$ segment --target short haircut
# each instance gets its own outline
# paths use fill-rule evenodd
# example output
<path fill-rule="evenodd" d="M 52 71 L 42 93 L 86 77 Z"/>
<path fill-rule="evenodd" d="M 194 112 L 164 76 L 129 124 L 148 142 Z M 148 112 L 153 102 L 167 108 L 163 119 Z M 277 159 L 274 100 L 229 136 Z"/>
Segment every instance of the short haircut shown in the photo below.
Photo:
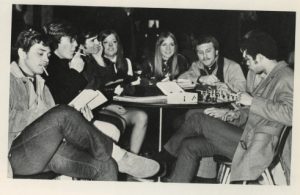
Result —
<path fill-rule="evenodd" d="M 31 27 L 30 29 L 21 31 L 17 38 L 15 45 L 16 50 L 17 49 L 21 48 L 26 52 L 28 52 L 32 46 L 36 43 L 44 42 L 43 43 L 43 45 L 48 46 L 49 46 L 49 39 L 46 35 L 34 30 Z"/>
<path fill-rule="evenodd" d="M 23 49 L 24 52 L 28 52 L 33 45 L 37 43 L 41 43 L 41 41 L 44 46 L 49 46 L 50 44 L 50 42 L 49 37 L 44 34 L 30 28 L 31 29 L 27 29 L 20 32 L 18 36 L 14 46 L 12 49 L 11 61 L 17 61 L 19 58 L 17 52 L 19 48 Z"/>
<path fill-rule="evenodd" d="M 215 37 L 210 35 L 203 35 L 197 38 L 199 39 L 196 39 L 196 43 L 195 45 L 196 47 L 202 44 L 208 43 L 212 43 L 215 49 L 215 50 L 219 50 L 219 43 Z"/>
<path fill-rule="evenodd" d="M 271 60 L 277 59 L 278 54 L 278 50 L 277 45 L 274 39 L 268 34 L 264 32 L 255 30 L 257 31 L 251 31 L 246 34 L 248 35 L 243 37 L 245 38 L 242 40 L 240 45 L 241 51 L 245 51 L 246 50 L 248 55 L 249 55 L 255 59 L 257 54 L 261 54 L 267 58 Z"/>
<path fill-rule="evenodd" d="M 60 22 L 62 23 L 57 22 L 59 23 L 51 23 L 43 27 L 44 32 L 49 36 L 51 41 L 50 44 L 51 50 L 53 51 L 57 49 L 59 44 L 62 37 L 66 36 L 72 38 L 77 39 L 77 32 L 75 28 L 69 23 L 65 22 Z"/>

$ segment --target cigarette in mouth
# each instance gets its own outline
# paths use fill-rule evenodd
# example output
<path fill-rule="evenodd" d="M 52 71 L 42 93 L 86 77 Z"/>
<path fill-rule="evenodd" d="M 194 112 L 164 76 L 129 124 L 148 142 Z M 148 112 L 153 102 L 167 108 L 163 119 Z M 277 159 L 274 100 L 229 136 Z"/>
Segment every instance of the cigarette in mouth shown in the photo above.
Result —
<path fill-rule="evenodd" d="M 41 67 L 43 68 L 45 74 L 47 75 L 45 76 L 49 76 L 49 75 L 44 66 Z"/>

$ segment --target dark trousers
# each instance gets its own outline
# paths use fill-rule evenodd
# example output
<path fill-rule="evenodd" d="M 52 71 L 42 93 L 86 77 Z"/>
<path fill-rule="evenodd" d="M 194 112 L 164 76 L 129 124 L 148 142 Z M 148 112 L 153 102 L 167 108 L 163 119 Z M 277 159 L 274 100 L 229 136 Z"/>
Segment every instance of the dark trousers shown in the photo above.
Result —
<path fill-rule="evenodd" d="M 197 171 L 201 157 L 211 157 L 215 155 L 221 155 L 226 157 L 232 159 L 237 146 L 243 131 L 243 129 L 218 119 L 213 118 L 204 114 L 201 112 L 197 112 L 187 117 L 183 125 L 171 138 L 164 146 L 164 147 L 168 152 L 177 157 L 175 168 L 171 175 L 170 182 L 191 182 Z"/>
<path fill-rule="evenodd" d="M 99 180 L 117 180 L 117 165 L 111 157 L 112 149 L 112 140 L 96 128 L 81 115 L 81 113 L 70 107 L 65 105 L 61 105 L 51 109 L 25 128 L 22 132 L 13 142 L 10 151 L 10 155 L 9 159 L 13 170 L 14 175 L 31 175 L 51 170 L 56 173 L 79 178 Z"/>

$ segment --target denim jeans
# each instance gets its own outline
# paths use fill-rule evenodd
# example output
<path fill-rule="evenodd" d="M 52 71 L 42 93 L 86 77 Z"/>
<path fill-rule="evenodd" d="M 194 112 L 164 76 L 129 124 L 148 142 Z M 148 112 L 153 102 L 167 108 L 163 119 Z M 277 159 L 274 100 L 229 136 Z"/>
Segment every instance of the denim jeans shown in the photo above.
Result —
<path fill-rule="evenodd" d="M 177 159 L 174 170 L 171 175 L 170 182 L 191 182 L 197 171 L 201 157 L 211 157 L 215 155 L 219 155 L 227 157 L 228 159 L 232 159 L 241 136 L 243 132 L 243 129 L 218 119 L 213 118 L 200 112 L 196 112 L 186 118 L 185 122 L 182 126 L 167 143 L 164 147 L 169 152 L 175 156 L 177 156 Z"/>
<path fill-rule="evenodd" d="M 112 149 L 112 140 L 96 128 L 81 115 L 81 113 L 70 107 L 65 105 L 61 105 L 51 109 L 25 128 L 22 132 L 13 142 L 10 151 L 9 159 L 13 170 L 14 175 L 31 175 L 51 170 L 56 173 L 79 178 L 98 180 L 117 180 L 117 165 L 111 157 Z"/>

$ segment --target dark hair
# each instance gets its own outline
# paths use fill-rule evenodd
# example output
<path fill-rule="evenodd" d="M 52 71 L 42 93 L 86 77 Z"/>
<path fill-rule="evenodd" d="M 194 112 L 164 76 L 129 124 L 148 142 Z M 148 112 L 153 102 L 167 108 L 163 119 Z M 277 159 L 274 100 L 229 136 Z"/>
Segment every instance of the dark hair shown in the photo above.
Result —
<path fill-rule="evenodd" d="M 19 58 L 17 52 L 19 48 L 23 49 L 24 52 L 28 52 L 33 45 L 37 43 L 41 43 L 42 42 L 44 46 L 49 46 L 50 44 L 49 37 L 44 34 L 30 28 L 31 29 L 24 30 L 20 32 L 15 43 L 14 47 L 12 47 L 12 50 L 11 61 L 17 61 Z"/>
<path fill-rule="evenodd" d="M 92 37 L 98 36 L 99 32 L 98 33 L 97 29 L 95 29 L 87 27 L 88 28 L 83 28 L 81 29 L 79 34 L 78 37 L 78 44 L 80 44 L 84 45 L 86 40 Z"/>
<path fill-rule="evenodd" d="M 57 49 L 59 44 L 62 37 L 66 36 L 72 38 L 77 39 L 77 33 L 75 28 L 69 23 L 65 22 L 60 22 L 62 23 L 51 23 L 43 27 L 44 33 L 48 35 L 49 36 L 51 41 L 50 44 L 51 50 L 53 51 Z"/>
<path fill-rule="evenodd" d="M 219 50 L 219 43 L 215 37 L 210 35 L 201 35 L 200 38 L 199 36 L 197 40 L 196 38 L 196 42 L 195 46 L 197 47 L 199 45 L 207 43 L 212 43 L 215 49 L 215 50 Z"/>
<path fill-rule="evenodd" d="M 110 35 L 114 35 L 116 39 L 118 44 L 117 47 L 117 53 L 116 66 L 118 70 L 124 71 L 126 69 L 125 64 L 124 56 L 123 47 L 121 43 L 120 39 L 116 31 L 109 29 L 108 29 L 100 32 L 98 38 L 99 41 L 102 42 Z M 104 56 L 104 51 L 102 55 Z"/>
<path fill-rule="evenodd" d="M 246 50 L 248 55 L 252 56 L 254 60 L 255 59 L 257 54 L 261 54 L 267 58 L 273 60 L 273 59 L 277 59 L 278 51 L 277 45 L 274 39 L 268 34 L 264 32 L 255 30 L 257 31 L 251 31 L 247 33 L 243 40 L 242 40 L 240 45 L 241 51 L 245 51 Z"/>

